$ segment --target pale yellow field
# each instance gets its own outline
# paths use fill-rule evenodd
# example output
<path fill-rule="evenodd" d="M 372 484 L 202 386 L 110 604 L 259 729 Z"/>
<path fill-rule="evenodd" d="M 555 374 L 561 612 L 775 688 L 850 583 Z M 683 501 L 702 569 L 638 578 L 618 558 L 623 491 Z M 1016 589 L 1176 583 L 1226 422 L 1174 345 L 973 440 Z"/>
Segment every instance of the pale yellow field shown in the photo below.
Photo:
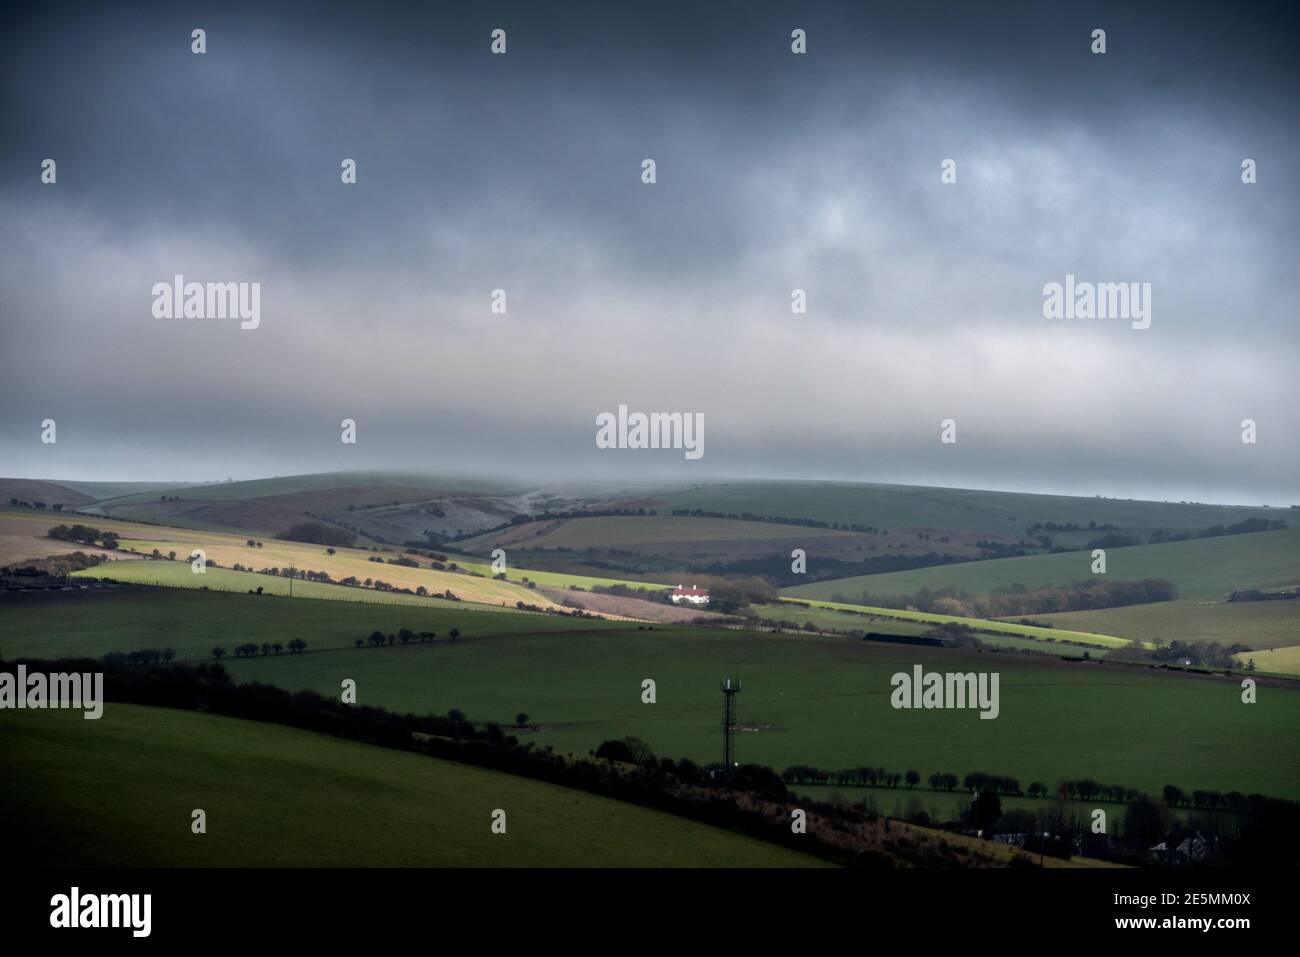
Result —
<path fill-rule="evenodd" d="M 1254 660 L 1257 671 L 1271 673 L 1300 675 L 1300 645 L 1271 650 L 1242 652 L 1236 655 L 1236 659 L 1244 665 L 1250 660 Z"/>
<path fill-rule="evenodd" d="M 174 550 L 180 556 L 189 556 L 194 548 L 202 549 L 207 557 L 227 569 L 238 563 L 256 570 L 268 567 L 295 567 L 303 570 L 327 572 L 335 581 L 351 576 L 363 581 L 368 578 L 381 580 L 399 588 L 406 587 L 414 590 L 422 586 L 435 595 L 449 590 L 462 600 L 487 604 L 513 606 L 519 601 L 545 608 L 559 607 L 543 594 L 511 582 L 457 572 L 436 570 L 427 567 L 413 568 L 369 561 L 369 557 L 380 554 L 359 549 L 338 548 L 330 556 L 322 546 L 259 538 L 264 547 L 251 549 L 246 543 L 246 537 L 224 533 L 155 528 L 151 538 L 123 539 L 122 546 L 148 554 L 156 548 L 164 554 Z M 390 559 L 398 553 L 386 552 L 382 555 Z"/>
<path fill-rule="evenodd" d="M 449 590 L 463 601 L 512 607 L 519 601 L 543 608 L 561 608 L 544 594 L 512 582 L 429 568 L 413 568 L 367 561 L 377 553 L 360 549 L 338 548 L 335 555 L 328 555 L 323 546 L 260 538 L 263 548 L 249 548 L 245 534 L 193 530 L 58 513 L 34 513 L 23 510 L 0 511 L 0 545 L 13 554 L 6 559 L 0 554 L 0 562 L 74 551 L 84 546 L 48 539 L 48 529 L 58 524 L 83 524 L 119 533 L 123 549 L 133 549 L 148 556 L 155 548 L 165 555 L 174 550 L 179 558 L 187 558 L 196 547 L 225 569 L 237 562 L 254 570 L 270 567 L 295 567 L 303 570 L 327 572 L 335 581 L 347 577 L 380 579 L 398 588 L 423 586 L 436 596 Z M 396 557 L 397 552 L 384 552 L 386 558 Z M 107 553 L 116 558 L 128 557 L 120 553 Z"/>
<path fill-rule="evenodd" d="M 49 529 L 60 524 L 70 525 L 81 524 L 116 532 L 120 535 L 135 534 L 155 534 L 159 530 L 155 527 L 93 518 L 52 511 L 36 512 L 24 509 L 0 508 L 0 565 L 33 558 L 64 554 L 79 550 L 88 553 L 102 554 L 113 559 L 127 557 L 76 543 L 50 539 L 47 534 Z"/>

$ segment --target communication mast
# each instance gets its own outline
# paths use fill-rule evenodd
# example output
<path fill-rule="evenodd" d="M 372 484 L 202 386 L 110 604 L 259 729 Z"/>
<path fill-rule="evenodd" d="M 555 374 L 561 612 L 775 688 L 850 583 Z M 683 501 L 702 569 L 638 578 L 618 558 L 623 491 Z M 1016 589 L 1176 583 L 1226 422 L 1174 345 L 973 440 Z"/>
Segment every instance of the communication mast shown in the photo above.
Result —
<path fill-rule="evenodd" d="M 724 754 L 723 759 L 724 773 L 729 776 L 734 771 L 735 763 L 734 735 L 736 724 L 736 714 L 735 697 L 741 690 L 741 683 L 739 679 L 724 678 L 720 686 L 724 696 L 723 734 L 724 738 Z"/>

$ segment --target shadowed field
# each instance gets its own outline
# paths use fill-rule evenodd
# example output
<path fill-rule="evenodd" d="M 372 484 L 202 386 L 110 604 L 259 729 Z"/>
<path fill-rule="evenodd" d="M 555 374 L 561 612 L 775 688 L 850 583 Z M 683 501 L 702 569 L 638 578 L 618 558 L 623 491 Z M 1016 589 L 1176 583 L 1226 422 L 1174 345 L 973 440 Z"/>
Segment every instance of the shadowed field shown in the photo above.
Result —
<path fill-rule="evenodd" d="M 168 709 L 110 704 L 101 719 L 89 722 L 73 711 L 0 711 L 0 780 L 0 822 L 24 821 L 26 835 L 10 835 L 7 845 L 15 853 L 30 839 L 43 865 L 182 866 L 523 866 L 643 866 L 778 867 L 819 866 L 824 862 L 742 835 L 591 794 L 497 772 L 264 723 Z M 191 834 L 191 812 L 198 807 L 207 813 L 207 834 Z M 489 827 L 494 809 L 506 810 L 507 833 L 494 835 Z"/>

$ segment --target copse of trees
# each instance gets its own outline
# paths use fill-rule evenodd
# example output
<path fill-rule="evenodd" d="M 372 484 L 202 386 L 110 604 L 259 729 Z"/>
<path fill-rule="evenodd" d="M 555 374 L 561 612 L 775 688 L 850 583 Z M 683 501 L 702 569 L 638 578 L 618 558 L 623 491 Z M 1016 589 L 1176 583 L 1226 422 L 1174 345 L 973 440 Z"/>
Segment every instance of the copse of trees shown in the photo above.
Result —
<path fill-rule="evenodd" d="M 67 554 L 23 561 L 6 566 L 0 570 L 0 576 L 33 578 L 46 577 L 64 577 L 74 572 L 104 563 L 107 559 L 100 555 L 89 555 L 78 550 Z"/>
<path fill-rule="evenodd" d="M 399 640 L 403 646 L 413 642 L 424 643 L 433 642 L 437 637 L 437 632 L 425 631 L 416 632 L 409 628 L 403 627 L 396 633 L 386 633 L 378 629 L 372 631 L 367 637 L 355 639 L 354 643 L 357 648 L 368 646 L 377 648 L 382 647 L 391 647 Z M 458 636 L 460 631 L 453 629 Z"/>
<path fill-rule="evenodd" d="M 1001 776 L 976 771 L 968 774 L 963 778 L 963 788 L 968 791 L 988 792 L 1000 795 L 1020 796 L 1023 792 L 1017 779 L 1013 777 Z"/>
<path fill-rule="evenodd" d="M 1120 785 L 1106 785 L 1090 778 L 1068 779 L 1059 781 L 1056 790 L 1057 794 L 1070 799 L 1110 801 L 1116 803 L 1127 803 L 1136 800 L 1140 795 L 1140 791 Z"/>
<path fill-rule="evenodd" d="M 321 545 L 349 547 L 353 545 L 356 539 L 355 534 L 339 527 L 315 521 L 309 521 L 294 524 L 277 535 L 278 539 Z"/>
<path fill-rule="evenodd" d="M 97 528 L 80 524 L 68 525 L 60 524 L 48 529 L 48 536 L 55 539 L 76 542 L 87 545 L 98 545 L 106 549 L 115 549 L 119 547 L 120 538 L 116 532 L 101 530 Z"/>
<path fill-rule="evenodd" d="M 643 766 L 654 766 L 659 762 L 652 749 L 640 738 L 630 736 L 622 739 L 603 741 L 592 754 L 598 758 Z"/>
<path fill-rule="evenodd" d="M 1187 662 L 1194 666 L 1229 669 L 1235 669 L 1241 667 L 1234 656 L 1241 652 L 1250 650 L 1249 646 L 1239 643 L 1224 645 L 1214 641 L 1198 642 L 1187 642 L 1175 640 L 1166 645 L 1162 645 L 1152 649 L 1146 649 L 1134 644 L 1116 649 L 1111 653 L 1114 661 L 1146 661 L 1167 664 Z"/>
<path fill-rule="evenodd" d="M 168 647 L 159 649 L 139 649 L 126 652 L 109 652 L 103 656 L 102 661 L 108 666 L 118 667 L 129 666 L 145 666 L 171 662 L 175 656 L 175 650 Z"/>
<path fill-rule="evenodd" d="M 955 774 L 948 772 L 937 772 L 931 774 L 927 780 L 932 790 L 941 790 L 950 792 L 957 787 L 959 780 Z"/>
<path fill-rule="evenodd" d="M 793 573 L 789 556 L 780 553 L 715 562 L 699 567 L 692 566 L 689 570 L 692 576 L 752 576 L 761 577 L 779 586 L 801 584 L 816 581 L 912 570 L 977 560 L 972 556 L 935 552 L 920 554 L 903 553 L 876 555 L 856 561 L 851 561 L 823 556 L 818 558 L 805 573 Z M 588 560 L 586 564 L 622 570 L 617 566 Z M 836 595 L 833 600 L 846 601 L 844 596 Z"/>

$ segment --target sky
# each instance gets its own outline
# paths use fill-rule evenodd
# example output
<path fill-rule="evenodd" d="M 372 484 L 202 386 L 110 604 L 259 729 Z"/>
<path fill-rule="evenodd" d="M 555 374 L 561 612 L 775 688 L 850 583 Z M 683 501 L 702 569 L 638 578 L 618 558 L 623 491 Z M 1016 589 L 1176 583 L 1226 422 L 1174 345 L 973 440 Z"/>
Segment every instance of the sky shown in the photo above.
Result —
<path fill-rule="evenodd" d="M 214 480 L 342 469 L 394 469 L 546 479 L 817 478 L 1252 504 L 1300 504 L 1297 393 L 1297 79 L 1293 16 L 1285 5 L 1013 3 L 528 3 L 206 4 L 9 4 L 0 18 L 0 475 L 92 480 Z M 703 415 L 705 451 L 598 449 L 596 417 L 618 409 Z M 179 273 L 188 281 L 260 283 L 260 321 L 155 317 L 153 287 Z M 1081 281 L 1150 283 L 1150 328 L 1122 319 L 1045 318 L 1044 284 Z M 806 30 L 807 53 L 791 53 L 791 30 Z M 341 420 L 356 421 L 356 444 L 341 442 Z M 495 28 L 507 31 L 504 56 L 489 49 Z M 356 160 L 356 183 L 340 182 L 343 160 Z M 206 31 L 206 53 L 190 52 L 194 28 Z M 1106 53 L 1091 52 L 1093 29 L 1106 30 Z M 41 182 L 43 159 L 56 160 L 56 183 Z M 1242 183 L 1242 160 L 1255 160 L 1257 183 Z M 793 289 L 806 291 L 807 313 L 791 311 Z M 506 314 L 491 312 L 494 289 L 506 291 Z M 56 442 L 41 442 L 43 420 L 56 421 Z M 645 158 L 656 161 L 656 182 L 641 181 Z M 954 420 L 956 442 L 941 442 L 943 420 Z M 1244 419 L 1255 420 L 1255 443 L 1241 441 Z M 942 182 L 943 161 L 954 160 L 957 182 Z"/>

